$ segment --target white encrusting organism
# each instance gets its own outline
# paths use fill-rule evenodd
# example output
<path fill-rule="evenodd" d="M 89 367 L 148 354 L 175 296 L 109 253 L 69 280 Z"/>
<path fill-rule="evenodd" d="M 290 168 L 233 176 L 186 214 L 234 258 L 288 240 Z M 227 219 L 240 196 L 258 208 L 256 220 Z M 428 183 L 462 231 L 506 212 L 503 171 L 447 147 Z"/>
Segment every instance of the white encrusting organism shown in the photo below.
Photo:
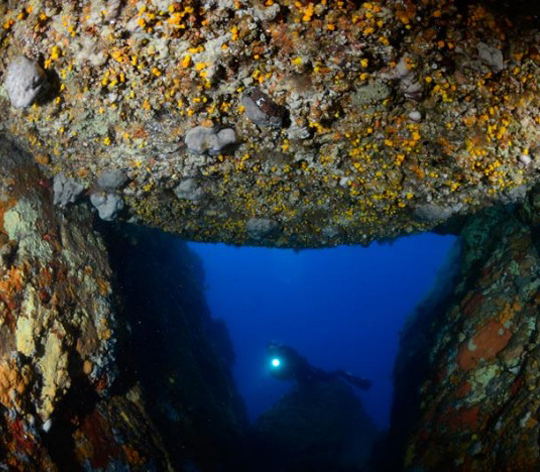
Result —
<path fill-rule="evenodd" d="M 224 148 L 237 142 L 236 132 L 230 128 L 221 128 L 213 127 L 209 128 L 201 126 L 196 127 L 191 129 L 186 133 L 185 142 L 189 151 L 198 154 L 202 154 L 207 153 L 211 155 L 218 155 Z"/>
<path fill-rule="evenodd" d="M 26 108 L 32 105 L 40 94 L 45 88 L 47 84 L 47 77 L 43 69 L 36 62 L 31 60 L 24 56 L 18 56 L 7 68 L 5 80 L 5 87 L 12 105 L 17 108 Z"/>
<path fill-rule="evenodd" d="M 124 202 L 121 196 L 115 193 L 111 193 L 95 192 L 90 195 L 90 200 L 92 204 L 97 210 L 100 218 L 105 221 L 113 221 L 124 207 Z"/>

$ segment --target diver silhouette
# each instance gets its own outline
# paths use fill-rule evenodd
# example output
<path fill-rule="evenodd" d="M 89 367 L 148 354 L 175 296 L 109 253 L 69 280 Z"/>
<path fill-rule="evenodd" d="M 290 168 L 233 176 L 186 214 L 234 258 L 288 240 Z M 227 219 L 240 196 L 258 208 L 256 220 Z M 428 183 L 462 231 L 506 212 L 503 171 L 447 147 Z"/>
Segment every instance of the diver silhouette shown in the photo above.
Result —
<path fill-rule="evenodd" d="M 288 346 L 274 342 L 268 344 L 267 349 L 270 361 L 270 372 L 273 377 L 282 380 L 296 380 L 298 384 L 303 385 L 319 381 L 330 381 L 339 378 L 346 381 L 352 385 L 361 389 L 366 390 L 370 388 L 372 383 L 370 380 L 355 376 L 341 369 L 329 372 L 313 366 L 302 356 L 294 349 Z"/>

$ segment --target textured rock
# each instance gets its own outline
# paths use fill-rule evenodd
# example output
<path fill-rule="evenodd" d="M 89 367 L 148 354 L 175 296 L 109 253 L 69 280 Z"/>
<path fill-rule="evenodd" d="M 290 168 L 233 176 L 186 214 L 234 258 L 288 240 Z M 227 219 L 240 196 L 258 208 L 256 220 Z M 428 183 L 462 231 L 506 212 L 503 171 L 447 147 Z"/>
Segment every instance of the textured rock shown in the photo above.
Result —
<path fill-rule="evenodd" d="M 118 169 L 103 171 L 97 181 L 98 187 L 104 190 L 109 192 L 113 192 L 125 185 L 128 179 L 124 172 Z"/>
<path fill-rule="evenodd" d="M 67 369 L 68 354 L 77 350 L 82 362 L 87 359 L 99 360 L 100 367 L 88 375 L 88 382 L 95 385 L 101 381 L 103 390 L 110 385 L 115 374 L 106 368 L 113 353 L 112 331 L 115 321 L 109 298 L 110 290 L 107 279 L 110 275 L 101 241 L 89 227 L 91 220 L 82 208 L 66 221 L 55 215 L 51 199 L 46 201 L 51 189 L 39 183 L 44 182 L 28 156 L 4 141 L 0 141 L 1 162 L 3 178 L 0 190 L 2 231 L 7 237 L 2 246 L 10 246 L 13 256 L 2 264 L 0 285 L 3 302 L 2 327 L 5 336 L 13 336 L 5 338 L 0 351 L 0 359 L 17 351 L 25 356 L 17 361 L 24 366 L 28 361 L 33 373 L 41 379 L 34 387 L 34 406 L 43 422 L 47 420 L 70 386 L 71 376 Z M 73 332 L 85 331 L 90 337 L 79 347 Z M 77 287 L 77 294 L 70 288 Z"/>
<path fill-rule="evenodd" d="M 419 207 L 414 210 L 414 217 L 420 221 L 431 222 L 443 221 L 448 220 L 452 216 L 461 210 L 461 205 L 457 205 L 454 207 L 447 207 L 434 204 L 426 204 Z"/>
<path fill-rule="evenodd" d="M 284 108 L 276 104 L 271 98 L 256 87 L 252 87 L 245 92 L 241 99 L 241 102 L 245 109 L 246 116 L 254 123 L 261 126 L 282 127 L 285 113 Z"/>
<path fill-rule="evenodd" d="M 10 100 L 12 106 L 16 108 L 26 108 L 33 104 L 39 95 L 47 85 L 47 78 L 43 69 L 35 62 L 23 56 L 19 56 L 11 62 L 6 71 L 5 81 L 4 85 Z"/>
<path fill-rule="evenodd" d="M 503 56 L 502 51 L 496 48 L 497 47 L 490 46 L 480 41 L 477 46 L 479 57 L 481 61 L 491 68 L 493 72 L 497 73 L 501 72 L 504 68 L 504 60 Z"/>
<path fill-rule="evenodd" d="M 540 462 L 540 449 L 537 439 L 539 433 L 538 374 L 537 366 L 540 359 L 537 316 L 540 297 L 540 260 L 537 250 L 538 241 L 535 231 L 506 209 L 479 214 L 464 227 L 461 238 L 461 255 L 455 261 L 451 277 L 445 278 L 443 291 L 435 294 L 421 306 L 403 336 L 395 373 L 396 386 L 389 449 L 402 452 L 401 461 L 380 467 L 385 470 L 417 469 L 426 470 L 536 470 Z"/>
<path fill-rule="evenodd" d="M 54 206 L 52 184 L 40 174 L 32 158 L 9 142 L 0 139 L 0 469 L 23 471 L 96 470 L 184 470 L 189 467 L 201 470 L 241 470 L 232 466 L 236 451 L 240 449 L 245 422 L 241 403 L 233 385 L 229 365 L 220 359 L 221 352 L 230 352 L 226 331 L 210 329 L 214 324 L 203 301 L 201 268 L 191 254 L 177 242 L 146 235 L 154 242 L 143 256 L 140 245 L 150 243 L 135 234 L 115 236 L 116 244 L 126 245 L 112 254 L 108 253 L 100 235 L 93 228 L 94 219 L 88 205 L 83 203 L 60 212 Z M 176 272 L 161 280 L 160 275 L 172 256 L 181 258 L 173 267 Z M 122 267 L 113 281 L 109 258 Z M 219 339 L 212 334 L 220 331 Z"/>
<path fill-rule="evenodd" d="M 246 225 L 246 229 L 248 234 L 253 240 L 258 241 L 262 241 L 273 238 L 279 235 L 281 229 L 278 222 L 269 219 L 261 218 L 259 219 L 250 219 Z"/>
<path fill-rule="evenodd" d="M 90 197 L 91 204 L 97 209 L 100 218 L 105 221 L 111 221 L 115 219 L 120 211 L 124 208 L 124 202 L 121 196 L 115 193 L 94 192 Z"/>
<path fill-rule="evenodd" d="M 11 2 L 1 2 L 0 75 L 17 56 L 42 57 L 43 67 L 54 81 L 47 100 L 22 112 L 9 106 L 7 94 L 0 92 L 0 108 L 7 111 L 0 124 L 1 130 L 31 147 L 31 152 L 49 174 L 65 173 L 91 189 L 103 169 L 119 169 L 130 179 L 119 191 L 126 205 L 121 217 L 170 231 L 189 239 L 304 247 L 343 243 L 367 244 L 375 239 L 428 230 L 442 222 L 415 218 L 414 210 L 430 204 L 442 208 L 463 208 L 467 214 L 501 201 L 507 191 L 520 186 L 531 188 L 538 180 L 539 159 L 534 158 L 540 137 L 538 26 L 530 12 L 534 2 L 521 2 L 514 8 L 506 8 L 503 2 L 410 1 L 338 2 L 205 2 L 120 2 L 87 1 L 82 9 L 76 1 L 47 0 L 20 7 Z M 235 129 L 236 143 L 228 155 L 219 157 L 219 146 L 197 143 L 185 147 L 183 138 L 196 127 Z M 173 191 L 186 177 L 210 181 L 204 212 L 197 200 L 176 197 Z M 266 217 L 280 223 L 281 237 L 256 243 L 247 232 L 247 221 Z M 326 226 L 338 229 L 332 241 L 318 237 Z"/>
<path fill-rule="evenodd" d="M 2 178 L 0 182 L 0 231 L 3 236 L 1 249 L 4 255 L 0 265 L 0 410 L 1 417 L 0 467 L 9 464 L 17 470 L 56 470 L 57 463 L 54 451 L 46 445 L 42 434 L 46 431 L 58 441 L 70 396 L 84 384 L 86 389 L 84 395 L 106 396 L 118 374 L 114 364 L 116 317 L 111 301 L 110 272 L 105 251 L 100 239 L 92 229 L 88 209 L 81 207 L 63 217 L 58 216 L 54 210 L 51 187 L 32 162 L 31 158 L 5 140 L 0 139 L 0 163 Z M 95 367 L 85 371 L 82 365 L 88 361 Z M 34 464 L 35 468 L 27 469 L 25 464 Z"/>
<path fill-rule="evenodd" d="M 195 202 L 201 200 L 204 195 L 204 191 L 195 179 L 185 179 L 174 189 L 175 195 L 180 199 L 185 199 L 190 200 Z"/>
<path fill-rule="evenodd" d="M 78 183 L 73 179 L 67 177 L 62 173 L 60 173 L 55 175 L 53 182 L 54 200 L 54 204 L 64 208 L 70 204 L 75 202 L 79 196 L 84 190 L 84 186 Z"/>
<path fill-rule="evenodd" d="M 211 155 L 217 155 L 228 146 L 236 143 L 236 134 L 233 129 L 227 128 L 222 129 L 214 128 L 207 128 L 202 126 L 198 126 L 189 130 L 186 134 L 185 141 L 187 148 L 192 152 L 196 154 L 201 154 L 208 153 Z"/>
<path fill-rule="evenodd" d="M 391 88 L 382 81 L 375 81 L 359 87 L 352 99 L 353 100 L 353 104 L 359 107 L 380 101 L 384 100 L 390 96 L 392 92 Z"/>

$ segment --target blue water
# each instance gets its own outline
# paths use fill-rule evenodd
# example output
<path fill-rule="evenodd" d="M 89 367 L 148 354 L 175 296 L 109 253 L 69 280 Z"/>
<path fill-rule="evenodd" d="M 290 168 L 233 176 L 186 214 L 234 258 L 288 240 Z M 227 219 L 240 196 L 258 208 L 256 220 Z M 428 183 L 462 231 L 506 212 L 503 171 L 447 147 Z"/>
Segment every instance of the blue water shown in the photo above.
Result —
<path fill-rule="evenodd" d="M 291 345 L 315 366 L 330 370 L 340 368 L 373 380 L 373 386 L 368 392 L 357 392 L 378 428 L 388 428 L 392 391 L 391 374 L 398 347 L 399 334 L 407 317 L 429 289 L 455 238 L 423 234 L 397 240 L 391 245 L 372 244 L 369 248 L 350 246 L 319 250 L 306 250 L 298 253 L 291 250 L 237 247 L 215 244 L 189 243 L 190 247 L 202 258 L 206 274 L 207 298 L 213 317 L 225 319 L 238 357 L 233 371 L 240 392 L 244 398 L 250 420 L 254 419 L 278 400 L 291 387 L 290 383 L 279 381 L 269 376 L 265 348 L 270 339 Z"/>

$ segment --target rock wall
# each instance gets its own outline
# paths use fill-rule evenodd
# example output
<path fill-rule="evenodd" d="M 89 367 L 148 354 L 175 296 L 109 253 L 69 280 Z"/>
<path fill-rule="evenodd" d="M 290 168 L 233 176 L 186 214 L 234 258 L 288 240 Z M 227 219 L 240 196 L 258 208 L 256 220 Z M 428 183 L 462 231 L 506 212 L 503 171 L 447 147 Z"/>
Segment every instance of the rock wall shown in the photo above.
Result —
<path fill-rule="evenodd" d="M 124 288 L 112 274 L 108 252 L 100 235 L 93 229 L 94 217 L 86 204 L 62 210 L 54 205 L 50 181 L 43 177 L 32 158 L 3 138 L 0 142 L 0 339 L 0 468 L 24 471 L 65 470 L 182 470 L 190 464 L 202 471 L 212 471 L 227 466 L 240 439 L 243 422 L 242 409 L 231 381 L 228 364 L 220 359 L 220 344 L 215 336 L 210 335 L 212 324 L 203 301 L 200 268 L 185 248 L 178 250 L 175 278 L 158 281 L 161 291 L 147 277 L 144 282 L 149 291 L 119 271 L 123 282 L 132 284 Z M 138 276 L 150 269 L 160 271 L 140 255 L 125 264 Z M 173 249 L 171 245 L 153 246 L 150 260 L 166 263 Z M 144 295 L 140 306 L 134 300 L 133 286 Z M 155 297 L 169 297 L 170 303 L 159 303 Z M 226 332 L 220 339 L 226 349 Z M 205 456 L 201 451 L 213 451 Z"/>
<path fill-rule="evenodd" d="M 397 391 L 389 442 L 402 454 L 392 466 L 429 469 L 530 469 L 538 465 L 537 341 L 538 191 L 525 195 L 538 182 L 540 130 L 538 27 L 534 2 L 438 0 L 365 1 L 211 0 L 204 1 L 120 0 L 8 0 L 0 3 L 0 298 L 0 466 L 22 470 L 96 468 L 127 468 L 145 470 L 190 467 L 212 470 L 235 465 L 235 450 L 242 442 L 243 414 L 226 364 L 216 356 L 231 349 L 211 336 L 221 330 L 210 321 L 198 285 L 187 267 L 166 270 L 173 242 L 156 235 L 129 231 L 107 236 L 116 274 L 113 278 L 102 238 L 94 232 L 88 204 L 70 207 L 72 201 L 89 199 L 103 219 L 137 222 L 197 240 L 301 248 L 371 241 L 445 226 L 457 232 L 456 218 L 468 221 L 462 231 L 462 262 L 450 292 L 426 305 L 407 331 L 396 371 Z M 518 218 L 513 210 L 496 209 L 465 219 L 488 206 L 523 203 Z"/>
<path fill-rule="evenodd" d="M 122 298 L 120 319 L 129 330 L 128 343 L 122 347 L 126 375 L 140 382 L 148 403 L 148 410 L 162 434 L 168 450 L 177 466 L 192 462 L 205 471 L 224 470 L 241 470 L 239 463 L 242 456 L 247 419 L 242 402 L 235 388 L 231 372 L 234 353 L 225 325 L 211 318 L 204 296 L 204 281 L 202 263 L 179 239 L 157 231 L 127 225 L 118 230 L 106 227 L 107 243 L 116 280 L 116 291 Z"/>
<path fill-rule="evenodd" d="M 112 389 L 117 379 L 116 347 L 118 336 L 117 318 L 111 298 L 111 271 L 102 239 L 92 230 L 92 216 L 84 205 L 62 215 L 54 206 L 50 183 L 38 170 L 32 158 L 4 139 L 0 139 L 0 165 L 2 177 L 0 187 L 0 464 L 12 470 L 53 470 L 85 466 L 104 467 L 113 463 L 141 470 L 151 466 L 166 467 L 168 460 L 159 435 L 148 418 L 137 386 L 115 394 Z M 126 412 L 139 413 L 129 418 Z"/>
<path fill-rule="evenodd" d="M 371 2 L 252 1 L 243 0 L 167 2 L 160 0 L 9 1 L 0 4 L 0 79 L 7 84 L 0 93 L 1 129 L 27 146 L 50 175 L 62 172 L 88 189 L 105 217 L 129 218 L 197 240 L 294 247 L 360 243 L 431 228 L 457 214 L 468 214 L 484 206 L 519 200 L 538 179 L 539 116 L 538 83 L 540 60 L 537 25 L 529 9 L 495 7 L 506 2 L 435 0 L 376 0 Z M 108 189 L 96 184 L 102 171 L 121 170 L 129 180 L 120 188 Z M 30 90 L 43 92 L 31 107 L 16 109 L 22 82 L 36 80 Z M 8 81 L 10 67 L 23 54 L 45 71 L 47 86 L 39 69 L 31 67 Z"/>
<path fill-rule="evenodd" d="M 470 220 L 462 232 L 460 264 L 456 266 L 454 283 L 450 282 L 450 290 L 419 309 L 416 317 L 404 333 L 395 373 L 396 387 L 389 447 L 402 453 L 392 465 L 386 464 L 386 469 L 457 470 L 536 470 L 540 461 L 539 435 L 538 366 L 540 351 L 537 316 L 540 299 L 540 256 L 538 252 L 538 234 L 529 217 L 531 213 L 522 209 L 508 208 L 485 212 Z"/>
<path fill-rule="evenodd" d="M 259 417 L 254 425 L 251 451 L 252 461 L 250 470 L 294 472 L 350 472 L 364 470 L 377 434 L 376 428 L 366 413 L 361 401 L 351 387 L 342 380 L 316 381 L 303 385 L 297 385 L 266 412 Z"/>

